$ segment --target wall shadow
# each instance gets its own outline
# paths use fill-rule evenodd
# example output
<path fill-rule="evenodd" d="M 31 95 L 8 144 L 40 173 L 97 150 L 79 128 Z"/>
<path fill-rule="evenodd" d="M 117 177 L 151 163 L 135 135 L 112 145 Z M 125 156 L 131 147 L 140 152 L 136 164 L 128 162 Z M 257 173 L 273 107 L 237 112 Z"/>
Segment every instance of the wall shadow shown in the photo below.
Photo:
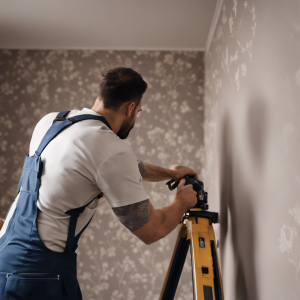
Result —
<path fill-rule="evenodd" d="M 247 120 L 247 132 L 251 154 L 252 154 L 253 161 L 255 165 L 258 170 L 262 170 L 264 158 L 265 148 L 266 142 L 265 144 L 266 133 L 268 118 L 268 113 L 267 108 L 263 100 L 256 97 L 252 97 L 249 101 Z"/>
<path fill-rule="evenodd" d="M 232 271 L 236 270 L 235 287 L 236 300 L 258 300 L 255 264 L 255 240 L 254 221 L 253 198 L 256 191 L 250 191 L 246 181 L 243 177 L 243 162 L 237 161 L 237 157 L 234 156 L 233 131 L 230 116 L 227 114 L 222 121 L 221 143 L 220 156 L 220 187 L 221 191 L 220 208 L 220 248 L 224 247 L 227 238 L 229 234 L 229 210 L 231 221 L 232 250 L 235 258 L 234 266 L 232 266 Z M 224 251 L 221 251 L 222 268 L 224 271 Z M 255 153 L 255 151 L 261 155 L 259 149 L 251 152 Z M 252 109 L 250 113 L 256 112 L 256 109 Z M 251 132 L 252 136 L 250 139 L 255 135 Z M 263 147 L 259 145 L 260 149 Z M 251 128 L 251 122 L 249 124 Z"/>

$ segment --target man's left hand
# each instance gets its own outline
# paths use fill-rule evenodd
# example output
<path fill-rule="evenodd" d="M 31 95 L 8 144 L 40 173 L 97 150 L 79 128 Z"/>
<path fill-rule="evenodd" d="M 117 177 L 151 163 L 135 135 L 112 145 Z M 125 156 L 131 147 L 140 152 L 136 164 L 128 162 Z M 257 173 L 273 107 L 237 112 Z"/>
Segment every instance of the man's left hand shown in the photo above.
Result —
<path fill-rule="evenodd" d="M 171 179 L 175 179 L 173 180 L 177 181 L 179 180 L 186 175 L 192 176 L 198 179 L 198 175 L 197 172 L 190 168 L 184 166 L 176 165 L 178 164 L 171 166 L 170 169 L 175 171 L 174 173 L 174 177 Z"/>

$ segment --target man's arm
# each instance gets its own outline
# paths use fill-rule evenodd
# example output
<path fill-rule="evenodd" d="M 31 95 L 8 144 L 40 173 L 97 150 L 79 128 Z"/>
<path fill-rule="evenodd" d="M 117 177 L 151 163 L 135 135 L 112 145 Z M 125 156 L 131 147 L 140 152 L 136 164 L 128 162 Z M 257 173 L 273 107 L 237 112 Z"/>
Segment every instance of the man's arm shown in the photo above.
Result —
<path fill-rule="evenodd" d="M 161 181 L 170 179 L 174 177 L 175 175 L 175 171 L 171 169 L 161 168 L 163 167 L 156 166 L 140 161 L 142 163 L 139 163 L 139 167 L 143 180 L 148 181 Z M 143 167 L 140 166 L 142 165 Z M 141 171 L 142 169 L 142 173 Z"/>
<path fill-rule="evenodd" d="M 197 172 L 188 167 L 177 165 L 173 165 L 168 169 L 157 166 L 152 165 L 148 163 L 138 160 L 139 169 L 142 176 L 143 180 L 148 181 L 161 181 L 171 179 L 175 179 L 173 180 L 177 181 L 186 175 L 194 176 L 194 177 L 198 178 L 198 176 Z"/>
<path fill-rule="evenodd" d="M 0 230 L 1 230 L 5 221 L 5 220 L 0 218 Z"/>
<path fill-rule="evenodd" d="M 169 205 L 160 209 L 155 209 L 148 199 L 137 203 L 112 209 L 124 226 L 128 228 L 135 235 L 146 244 L 151 244 L 166 236 L 177 227 L 183 215 L 190 207 L 195 205 L 197 201 L 196 193 L 193 189 L 192 185 L 184 185 L 186 179 L 182 179 L 177 188 L 177 193 L 173 202 Z"/>
<path fill-rule="evenodd" d="M 138 230 L 144 226 L 149 222 L 150 216 L 150 210 L 149 201 L 147 198 L 146 200 L 136 203 L 129 205 L 124 206 L 115 208 L 112 208 L 115 214 L 123 225 L 128 228 L 131 232 Z"/>

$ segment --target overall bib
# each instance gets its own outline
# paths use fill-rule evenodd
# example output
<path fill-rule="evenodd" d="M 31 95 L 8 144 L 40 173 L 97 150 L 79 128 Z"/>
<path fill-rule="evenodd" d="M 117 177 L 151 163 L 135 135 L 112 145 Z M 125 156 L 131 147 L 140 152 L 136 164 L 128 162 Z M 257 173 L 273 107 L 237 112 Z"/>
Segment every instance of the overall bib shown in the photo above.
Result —
<path fill-rule="evenodd" d="M 99 120 L 104 123 L 111 129 L 109 124 L 104 117 L 86 114 L 77 116 L 67 119 L 65 117 L 70 111 L 63 111 L 58 114 L 53 123 L 43 138 L 37 150 L 34 155 L 30 157 L 26 157 L 21 177 L 18 188 L 19 198 L 15 209 L 9 222 L 5 233 L 0 239 L 0 300 L 81 300 L 82 296 L 77 277 L 76 259 L 77 257 L 76 251 L 78 241 L 82 233 L 91 221 L 92 217 L 79 234 L 75 235 L 77 218 L 94 199 L 84 206 L 72 209 L 65 212 L 70 218 L 65 252 L 54 252 L 46 247 L 39 237 L 36 224 L 37 212 L 37 201 L 43 167 L 40 155 L 49 142 L 58 134 L 67 127 L 77 122 L 89 119 Z"/>

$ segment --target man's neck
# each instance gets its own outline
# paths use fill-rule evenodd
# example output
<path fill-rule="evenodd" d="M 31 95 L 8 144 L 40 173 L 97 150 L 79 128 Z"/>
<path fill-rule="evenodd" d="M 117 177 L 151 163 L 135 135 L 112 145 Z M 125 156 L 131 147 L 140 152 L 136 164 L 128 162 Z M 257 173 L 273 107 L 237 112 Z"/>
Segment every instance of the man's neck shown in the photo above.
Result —
<path fill-rule="evenodd" d="M 103 103 L 103 102 L 98 99 L 97 99 L 94 104 L 94 105 L 91 109 L 93 110 L 102 116 L 107 120 L 111 127 L 114 133 L 117 134 L 120 129 L 122 123 L 122 119 L 119 115 L 118 112 L 112 111 L 114 110 L 104 108 Z"/>

